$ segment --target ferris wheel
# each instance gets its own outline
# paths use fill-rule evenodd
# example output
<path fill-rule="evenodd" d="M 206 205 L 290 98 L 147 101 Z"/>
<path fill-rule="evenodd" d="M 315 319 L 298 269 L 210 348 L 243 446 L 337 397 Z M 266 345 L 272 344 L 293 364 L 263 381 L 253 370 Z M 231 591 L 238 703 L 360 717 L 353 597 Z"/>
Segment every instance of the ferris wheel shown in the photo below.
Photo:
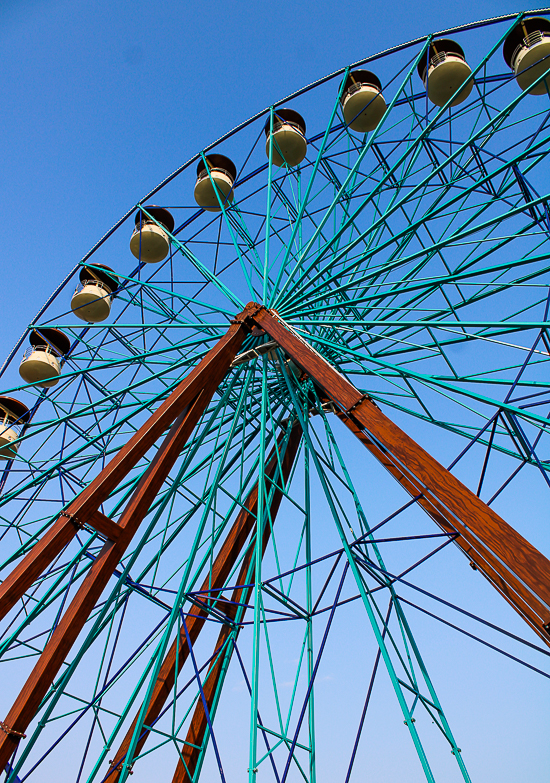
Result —
<path fill-rule="evenodd" d="M 458 668 L 500 658 L 542 689 L 549 679 L 550 563 L 537 547 L 550 546 L 542 509 L 549 508 L 550 232 L 550 8 L 492 19 L 426 36 L 347 66 L 264 110 L 194 156 L 127 212 L 58 286 L 2 366 L 0 531 L 2 542 L 0 767 L 8 780 L 122 783 L 130 777 L 194 783 L 199 780 L 354 781 L 368 768 L 381 779 L 468 781 L 480 772 L 461 736 L 484 707 L 446 708 L 469 690 Z"/>

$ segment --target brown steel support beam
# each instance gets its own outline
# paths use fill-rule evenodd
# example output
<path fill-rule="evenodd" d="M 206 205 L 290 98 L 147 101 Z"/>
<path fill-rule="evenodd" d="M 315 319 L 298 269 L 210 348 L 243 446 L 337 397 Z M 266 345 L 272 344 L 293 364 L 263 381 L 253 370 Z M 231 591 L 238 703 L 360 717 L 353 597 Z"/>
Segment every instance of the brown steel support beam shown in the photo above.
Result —
<path fill-rule="evenodd" d="M 194 712 L 174 775 L 172 783 L 192 783 L 203 746 L 208 737 L 209 726 L 207 716 L 210 716 L 219 685 L 229 662 L 233 649 L 232 645 L 226 655 L 225 648 L 234 627 L 234 623 L 239 605 L 243 607 L 243 616 L 250 598 L 255 571 L 254 566 L 250 572 L 251 563 L 255 550 L 254 540 L 247 549 L 237 580 L 237 587 L 233 590 L 230 603 L 224 611 L 229 621 L 222 626 L 214 649 L 216 656 L 210 665 L 203 686 L 203 695 L 206 702 L 207 712 L 203 700 L 199 697 Z M 271 530 L 269 523 L 265 528 L 262 544 L 262 553 L 265 553 Z M 274 522 L 279 503 L 272 504 L 271 513 L 272 522 Z M 236 630 L 235 641 L 240 631 L 240 625 Z"/>
<path fill-rule="evenodd" d="M 70 505 L 0 586 L 0 617 L 5 615 L 83 526 L 94 528 L 108 539 L 60 621 L 5 721 L 0 722 L 0 769 L 5 767 L 66 657 L 187 440 L 243 342 L 246 333 L 254 324 L 274 339 L 289 356 L 339 408 L 337 415 L 445 532 L 458 534 L 455 542 L 482 573 L 547 643 L 550 618 L 550 562 L 462 483 L 400 429 L 274 312 L 251 302 L 218 343 L 80 495 Z M 169 426 L 169 431 L 116 524 L 99 511 L 99 507 Z M 172 689 L 178 671 L 188 654 L 187 641 L 180 635 L 173 644 L 161 668 L 145 720 L 146 727 L 153 725 Z M 258 488 L 240 514 L 240 528 L 234 526 L 219 555 L 217 583 L 221 590 L 254 524 Z M 206 608 L 188 619 L 187 627 L 192 644 L 197 637 L 207 617 Z M 205 714 L 201 715 L 199 702 L 190 729 L 196 739 L 205 737 Z M 212 670 L 212 691 L 206 700 L 213 699 L 221 672 Z M 296 427 L 285 453 L 294 457 L 302 431 L 291 449 Z M 124 756 L 133 732 L 131 728 L 116 758 Z M 200 756 L 191 754 L 188 763 L 195 766 Z M 138 743 L 137 754 L 149 732 L 144 732 Z M 205 589 L 215 589 L 211 576 Z M 281 492 L 271 512 L 276 514 Z M 223 627 L 221 637 L 232 625 Z M 269 477 L 270 460 L 265 472 Z"/>
<path fill-rule="evenodd" d="M 118 523 L 113 522 L 110 518 L 106 516 L 97 510 L 91 516 L 87 523 L 87 527 L 91 528 L 105 536 L 105 538 L 115 541 L 118 539 L 121 531 Z"/>
<path fill-rule="evenodd" d="M 258 481 L 249 494 L 215 560 L 211 571 L 204 580 L 201 590 L 204 594 L 218 597 L 256 523 L 258 488 Z M 189 647 L 184 628 L 172 644 L 161 666 L 143 722 L 144 726 L 134 752 L 134 757 L 140 753 L 150 733 L 150 729 L 159 717 L 166 702 L 172 694 L 175 680 L 189 655 Z M 119 780 L 121 768 L 131 743 L 141 710 L 140 708 L 115 755 L 106 778 L 110 783 L 115 783 Z M 291 432 L 281 461 L 283 485 L 287 483 L 302 435 L 301 427 L 296 423 Z M 198 608 L 187 619 L 187 631 L 192 644 L 196 641 L 208 617 L 208 611 Z M 279 456 L 284 438 L 281 434 L 277 446 L 270 454 L 264 471 L 268 481 L 279 485 Z M 283 496 L 279 489 L 275 489 L 270 508 L 271 518 L 274 519 Z M 218 601 L 212 599 L 207 601 L 212 609 Z M 245 563 L 253 550 L 253 544 L 245 556 Z M 224 613 L 231 618 L 231 606 Z M 269 494 L 270 486 L 267 482 L 265 491 Z M 238 580 L 241 585 L 243 565 Z M 265 535 L 269 536 L 270 528 L 268 524 Z M 268 541 L 264 537 L 264 549 Z M 232 628 L 224 625 L 220 637 L 226 627 Z"/>
<path fill-rule="evenodd" d="M 491 551 L 478 544 L 476 551 L 468 540 L 467 531 L 463 531 L 463 535 L 458 537 L 455 542 L 469 559 L 472 566 L 483 574 L 543 640 L 548 643 L 547 631 L 541 629 L 540 618 L 525 598 L 529 598 L 528 593 L 522 587 L 520 582 L 517 586 L 518 592 L 502 579 L 495 567 L 498 561 Z M 423 494 L 424 488 L 407 475 L 392 461 L 387 452 L 380 448 L 352 418 L 338 410 L 336 415 L 401 485 L 436 523 L 445 532 L 456 535 L 457 531 L 449 522 L 445 514 L 445 510 L 431 498 Z"/>
<path fill-rule="evenodd" d="M 119 520 L 120 534 L 115 542 L 107 540 L 51 636 L 28 679 L 4 721 L 0 735 L 0 770 L 5 767 L 54 680 L 66 657 L 144 518 L 153 500 L 202 414 L 206 395 L 202 391 L 193 403 L 179 415 L 138 485 Z"/>
<path fill-rule="evenodd" d="M 386 466 L 412 496 L 422 498 L 418 501 L 444 531 L 458 533 L 456 543 L 469 558 L 540 636 L 549 644 L 550 602 L 550 561 L 418 444 L 389 419 L 369 398 L 358 390 L 273 311 L 261 307 L 254 316 L 254 320 L 316 384 L 340 409 L 340 416 L 355 434 L 365 443 L 380 462 Z"/>
<path fill-rule="evenodd" d="M 13 605 L 34 580 L 71 539 L 80 525 L 94 523 L 108 532 L 114 523 L 98 511 L 98 507 L 168 426 L 173 424 L 139 482 L 117 523 L 118 532 L 107 540 L 51 636 L 28 679 L 4 721 L 0 722 L 0 769 L 4 769 L 54 680 L 66 657 L 144 518 L 157 494 L 229 367 L 246 334 L 244 323 L 249 314 L 247 310 L 233 323 L 227 333 L 85 490 L 73 502 L 60 518 L 4 583 L 0 592 L 0 605 L 5 610 L 5 603 Z"/>
<path fill-rule="evenodd" d="M 98 511 L 100 506 L 167 429 L 205 386 L 206 382 L 214 391 L 225 376 L 246 335 L 245 323 L 256 306 L 248 306 L 232 324 L 227 332 L 197 366 L 185 378 L 156 411 L 128 441 L 89 485 L 76 497 L 42 537 L 0 585 L 0 619 L 6 615 L 15 604 L 84 525 L 94 528 L 112 540 L 118 539 L 117 524 Z"/>
<path fill-rule="evenodd" d="M 211 713 L 219 686 L 232 654 L 233 645 L 225 655 L 223 651 L 232 632 L 239 605 L 243 606 L 243 617 L 253 588 L 249 583 L 254 579 L 255 569 L 251 565 L 255 549 L 254 540 L 249 546 L 242 564 L 238 578 L 237 585 L 232 594 L 230 603 L 225 612 L 229 622 L 221 628 L 215 648 L 218 654 L 211 664 L 203 688 L 206 709 L 201 697 L 198 701 L 187 734 L 185 743 L 173 777 L 173 783 L 192 783 L 202 749 L 209 736 L 208 714 L 212 718 Z M 283 488 L 287 485 L 290 474 L 302 433 L 301 427 L 295 425 L 283 460 L 282 467 Z M 274 524 L 283 494 L 277 489 L 274 494 L 270 508 L 270 523 Z M 266 550 L 272 528 L 268 522 L 264 528 L 262 544 L 262 557 Z M 241 626 L 236 629 L 236 638 Z"/>

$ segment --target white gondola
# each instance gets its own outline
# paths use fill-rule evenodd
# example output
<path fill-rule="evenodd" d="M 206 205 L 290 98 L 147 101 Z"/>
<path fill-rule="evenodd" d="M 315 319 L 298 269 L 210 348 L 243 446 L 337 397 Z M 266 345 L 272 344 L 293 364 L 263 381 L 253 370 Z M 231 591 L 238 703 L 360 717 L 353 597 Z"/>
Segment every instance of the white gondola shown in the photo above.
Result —
<path fill-rule="evenodd" d="M 130 248 L 133 255 L 138 259 L 147 263 L 158 263 L 166 258 L 170 250 L 170 240 L 169 233 L 173 232 L 175 223 L 172 215 L 167 209 L 154 205 L 143 205 L 148 214 L 140 210 L 136 213 L 135 222 L 135 228 L 130 241 Z"/>
<path fill-rule="evenodd" d="M 104 321 L 110 314 L 113 292 L 119 287 L 119 281 L 112 269 L 104 265 L 97 264 L 83 267 L 80 272 L 80 284 L 77 288 L 71 300 L 71 308 L 74 314 L 83 321 L 90 323 L 96 323 Z"/>
<path fill-rule="evenodd" d="M 508 35 L 503 46 L 503 55 L 506 62 L 513 71 L 517 82 L 522 90 L 529 90 L 529 94 L 538 95 L 547 94 L 550 89 L 550 76 L 532 87 L 533 83 L 550 68 L 550 21 L 542 17 L 531 17 L 523 20 L 516 25 Z"/>
<path fill-rule="evenodd" d="M 21 402 L 13 398 L 1 396 L 0 399 L 0 459 L 5 460 L 13 459 L 17 455 L 18 445 L 14 443 L 20 435 L 20 428 L 29 420 L 30 414 L 29 409 Z"/>
<path fill-rule="evenodd" d="M 464 52 L 459 44 L 449 39 L 441 39 L 432 41 L 427 52 L 418 65 L 418 72 L 427 90 L 429 100 L 437 106 L 443 107 L 456 91 L 461 90 L 449 106 L 457 106 L 467 99 L 473 89 L 473 78 L 471 78 L 471 70 L 465 59 Z"/>
<path fill-rule="evenodd" d="M 287 166 L 291 168 L 296 166 L 303 161 L 307 152 L 307 142 L 305 137 L 306 125 L 302 115 L 291 109 L 284 108 L 275 110 L 273 116 L 273 124 L 271 133 L 271 116 L 267 121 L 265 126 L 266 140 L 266 154 L 269 159 L 271 139 L 272 141 L 272 163 L 278 167 Z"/>
<path fill-rule="evenodd" d="M 201 157 L 197 167 L 197 178 L 194 190 L 194 197 L 198 205 L 208 212 L 221 211 L 222 205 L 227 208 L 233 200 L 234 196 L 233 186 L 237 175 L 235 164 L 228 158 L 219 154 L 210 154 L 206 156 L 207 166 Z"/>
<path fill-rule="evenodd" d="M 70 350 L 70 339 L 60 330 L 48 327 L 32 331 L 29 338 L 30 346 L 25 352 L 19 368 L 20 375 L 25 382 L 44 388 L 52 387 L 58 382 L 61 371 L 61 359 Z"/>
<path fill-rule="evenodd" d="M 386 110 L 386 104 L 381 91 L 382 87 L 379 79 L 374 73 L 364 70 L 357 70 L 349 73 L 345 81 L 340 99 L 345 121 L 349 128 L 357 132 L 364 133 L 375 130 Z"/>

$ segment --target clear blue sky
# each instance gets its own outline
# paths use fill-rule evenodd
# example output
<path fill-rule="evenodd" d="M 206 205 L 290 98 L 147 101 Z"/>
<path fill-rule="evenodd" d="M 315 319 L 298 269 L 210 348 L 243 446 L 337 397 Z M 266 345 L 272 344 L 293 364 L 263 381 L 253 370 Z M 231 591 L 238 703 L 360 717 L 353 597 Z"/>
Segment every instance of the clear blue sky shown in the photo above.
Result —
<path fill-rule="evenodd" d="M 3 232 L 0 246 L 3 316 L 0 322 L 0 345 L 3 358 L 55 286 L 105 231 L 133 204 L 194 153 L 254 113 L 321 76 L 358 59 L 423 34 L 470 21 L 520 10 L 511 0 L 452 3 L 439 1 L 386 3 L 279 0 L 274 4 L 239 0 L 232 3 L 209 0 L 177 2 L 41 0 L 5 0 L 0 5 L 0 42 L 2 57 L 0 132 Z M 492 659 L 480 652 L 476 672 L 470 671 L 467 656 L 453 683 L 445 679 L 444 647 L 455 639 L 444 630 L 429 656 L 445 696 L 466 728 L 476 705 L 455 706 L 456 682 L 471 676 L 470 689 L 475 694 L 476 681 L 492 676 L 489 690 L 506 718 L 493 731 L 480 724 L 475 731 L 486 732 L 493 759 L 520 722 L 531 739 L 530 756 L 524 762 L 503 755 L 502 767 L 485 769 L 484 780 L 511 783 L 522 780 L 548 780 L 548 727 L 516 713 L 514 692 L 531 688 L 540 681 L 504 662 L 495 678 Z M 476 768 L 482 769 L 483 744 L 479 745 Z M 533 694 L 533 702 L 544 700 L 542 689 Z M 464 646 L 465 656 L 472 655 L 472 646 Z"/>

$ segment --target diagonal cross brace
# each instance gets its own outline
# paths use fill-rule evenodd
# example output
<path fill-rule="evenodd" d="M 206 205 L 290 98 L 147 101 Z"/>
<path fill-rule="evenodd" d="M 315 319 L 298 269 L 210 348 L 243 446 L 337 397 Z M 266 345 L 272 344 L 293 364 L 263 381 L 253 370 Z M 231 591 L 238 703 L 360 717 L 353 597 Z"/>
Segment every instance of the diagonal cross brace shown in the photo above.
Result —
<path fill-rule="evenodd" d="M 521 583 L 516 583 L 514 588 L 498 573 L 498 559 L 487 547 L 483 547 L 478 542 L 476 551 L 471 543 L 463 533 L 462 538 L 455 538 L 455 542 L 470 559 L 470 564 L 483 574 L 543 640 L 548 643 L 547 631 L 541 629 L 540 617 L 533 609 L 529 601 L 531 596 Z M 338 417 L 401 485 L 415 499 L 418 504 L 436 523 L 441 529 L 455 537 L 457 530 L 450 523 L 444 507 L 425 493 L 425 487 L 405 473 L 391 458 L 352 417 L 340 411 L 335 411 Z"/>
<path fill-rule="evenodd" d="M 0 737 L 0 769 L 5 767 L 117 565 L 126 550 L 170 470 L 220 382 L 224 379 L 245 337 L 254 324 L 269 335 L 338 407 L 337 415 L 419 503 L 445 532 L 458 534 L 455 543 L 540 636 L 549 644 L 550 610 L 550 563 L 544 556 L 387 417 L 273 311 L 251 302 L 232 324 L 226 334 L 81 494 L 60 515 L 57 521 L 0 586 L 0 617 L 5 615 L 76 534 L 81 525 L 93 526 L 108 539 L 59 623 L 2 726 Z M 171 429 L 141 479 L 117 524 L 98 511 L 101 504 L 172 423 Z"/>

